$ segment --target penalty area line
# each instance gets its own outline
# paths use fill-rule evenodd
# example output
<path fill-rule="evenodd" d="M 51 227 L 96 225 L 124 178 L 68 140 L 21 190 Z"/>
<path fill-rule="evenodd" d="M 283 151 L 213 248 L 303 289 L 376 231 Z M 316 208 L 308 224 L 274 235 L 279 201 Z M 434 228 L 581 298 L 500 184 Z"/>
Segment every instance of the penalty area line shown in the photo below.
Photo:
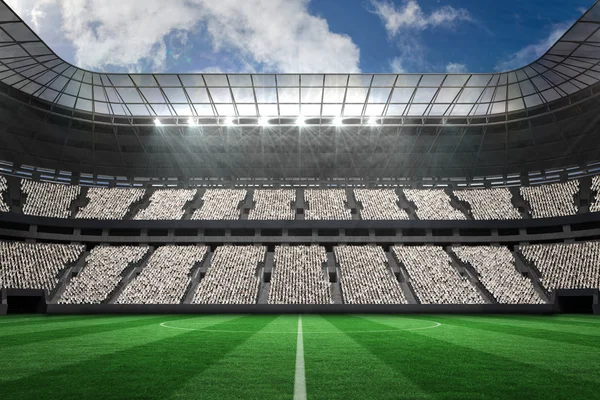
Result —
<path fill-rule="evenodd" d="M 302 320 L 301 315 L 299 315 L 298 320 L 298 333 L 297 340 L 296 363 L 295 372 L 294 395 L 294 400 L 306 400 L 306 382 L 305 377 L 304 354 L 303 343 Z"/>

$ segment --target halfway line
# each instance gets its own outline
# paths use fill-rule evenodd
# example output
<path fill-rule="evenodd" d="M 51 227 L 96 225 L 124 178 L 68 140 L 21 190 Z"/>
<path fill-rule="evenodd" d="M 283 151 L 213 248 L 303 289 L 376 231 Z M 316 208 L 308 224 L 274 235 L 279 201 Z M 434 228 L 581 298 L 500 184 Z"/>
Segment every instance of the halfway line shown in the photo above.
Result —
<path fill-rule="evenodd" d="M 306 400 L 306 388 L 305 373 L 304 358 L 303 341 L 302 324 L 302 320 L 301 315 L 299 315 L 298 324 L 298 337 L 297 341 L 296 364 L 295 373 L 294 396 L 294 400 Z"/>

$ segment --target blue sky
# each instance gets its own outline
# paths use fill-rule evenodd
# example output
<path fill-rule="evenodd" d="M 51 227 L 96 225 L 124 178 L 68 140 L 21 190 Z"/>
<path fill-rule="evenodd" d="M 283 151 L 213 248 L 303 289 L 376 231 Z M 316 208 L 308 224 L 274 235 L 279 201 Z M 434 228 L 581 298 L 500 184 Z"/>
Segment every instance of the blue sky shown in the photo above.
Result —
<path fill-rule="evenodd" d="M 592 4 L 594 0 L 503 0 L 247 0 L 119 0 L 7 0 L 8 4 L 62 57 L 84 68 L 110 72 L 381 72 L 487 72 L 519 67 L 537 58 Z"/>

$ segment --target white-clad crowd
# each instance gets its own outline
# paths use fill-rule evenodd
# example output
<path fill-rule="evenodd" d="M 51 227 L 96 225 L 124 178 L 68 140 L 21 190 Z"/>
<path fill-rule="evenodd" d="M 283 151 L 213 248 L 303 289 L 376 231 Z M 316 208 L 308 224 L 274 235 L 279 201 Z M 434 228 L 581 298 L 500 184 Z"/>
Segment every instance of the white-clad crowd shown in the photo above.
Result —
<path fill-rule="evenodd" d="M 4 194 L 7 189 L 8 188 L 6 179 L 4 176 L 0 176 L 0 212 L 9 212 L 10 210 L 7 204 L 4 199 Z"/>
<path fill-rule="evenodd" d="M 310 189 L 306 189 L 304 192 L 305 201 L 307 204 L 307 208 L 305 211 L 305 220 L 352 220 L 351 210 L 347 208 L 347 198 L 345 190 L 341 189 L 316 190 Z"/>
<path fill-rule="evenodd" d="M 471 265 L 476 270 L 479 275 L 479 280 L 500 304 L 543 304 L 544 301 L 535 289 L 532 282 L 529 278 L 523 276 L 516 268 L 514 258 L 512 253 L 507 247 L 487 246 L 475 246 L 471 247 L 454 247 L 453 250 L 460 260 Z"/>
<path fill-rule="evenodd" d="M 340 271 L 340 282 L 344 304 L 402 304 L 407 303 L 406 299 L 398 281 L 392 274 L 387 264 L 387 258 L 382 248 L 377 246 L 336 246 L 333 251 Z"/>
<path fill-rule="evenodd" d="M 55 288 L 59 281 L 59 272 L 75 262 L 84 250 L 84 245 L 47 244 L 41 243 L 0 242 L 0 287 L 12 289 L 46 289 L 51 290 Z"/>
<path fill-rule="evenodd" d="M 537 186 L 521 187 L 520 190 L 522 197 L 530 204 L 531 212 L 533 218 L 547 218 L 552 217 L 574 215 L 579 211 L 574 201 L 574 197 L 579 191 L 579 180 L 573 180 L 562 183 L 557 183 Z"/>
<path fill-rule="evenodd" d="M 194 212 L 191 219 L 196 220 L 236 220 L 240 219 L 240 211 L 239 207 L 241 202 L 245 199 L 247 192 L 245 189 L 207 189 L 202 198 L 203 202 L 202 206 Z"/>
<path fill-rule="evenodd" d="M 218 247 L 211 260 L 211 265 L 206 274 L 199 284 L 192 302 L 196 304 L 255 304 L 258 298 L 259 282 L 257 271 L 260 265 L 264 263 L 266 255 L 266 246 L 227 246 Z"/>
<path fill-rule="evenodd" d="M 549 292 L 558 289 L 583 289 L 590 288 L 595 289 L 600 288 L 600 242 L 580 242 L 582 243 L 558 244 L 543 244 L 527 245 L 520 248 L 525 259 L 537 267 L 540 273 L 540 282 Z"/>
<path fill-rule="evenodd" d="M 321 246 L 276 246 L 274 257 L 274 269 L 270 283 L 269 304 L 330 304 L 332 300 L 329 280 L 322 268 L 327 259 L 325 248 Z"/>
<path fill-rule="evenodd" d="M 591 212 L 596 212 L 600 211 L 600 176 L 593 176 L 592 179 L 591 187 L 591 191 L 595 193 L 595 196 L 594 201 L 591 202 L 589 210 Z"/>
<path fill-rule="evenodd" d="M 410 218 L 407 213 L 399 207 L 397 203 L 399 199 L 394 190 L 388 189 L 355 189 L 354 192 L 355 197 L 362 207 L 360 211 L 361 218 L 364 220 L 406 220 Z"/>
<path fill-rule="evenodd" d="M 151 195 L 148 206 L 137 213 L 134 218 L 136 220 L 178 220 L 182 218 L 185 212 L 184 208 L 187 202 L 192 201 L 197 191 L 196 189 L 158 189 Z"/>
<path fill-rule="evenodd" d="M 70 209 L 71 204 L 81 192 L 81 186 L 66 185 L 22 179 L 21 182 L 21 191 L 25 196 L 25 200 L 22 208 L 24 214 L 44 217 L 69 218 L 71 212 Z"/>
<path fill-rule="evenodd" d="M 465 220 L 466 216 L 460 211 L 456 209 L 452 206 L 450 197 L 441 189 L 402 189 L 407 199 L 407 200 L 415 204 L 417 217 L 421 220 Z"/>
<path fill-rule="evenodd" d="M 75 217 L 79 219 L 116 220 L 122 220 L 129 211 L 132 204 L 142 199 L 145 193 L 145 189 L 131 188 L 90 188 L 86 196 L 89 201 L 87 205 L 79 209 Z"/>
<path fill-rule="evenodd" d="M 496 188 L 494 189 L 481 189 L 459 190 L 453 192 L 456 197 L 460 200 L 468 203 L 471 207 L 472 216 L 476 220 L 497 220 L 520 219 L 521 216 L 518 210 L 511 203 L 512 195 L 510 191 L 506 188 Z"/>
<path fill-rule="evenodd" d="M 295 208 L 293 205 L 296 199 L 296 190 L 280 189 L 274 189 L 272 190 L 256 190 L 253 197 L 254 203 L 254 208 L 250 210 L 248 218 L 250 220 L 295 220 Z"/>
<path fill-rule="evenodd" d="M 481 304 L 485 303 L 482 296 L 466 277 L 461 276 L 453 266 L 449 256 L 442 247 L 434 246 L 394 246 L 392 250 L 397 259 L 405 268 L 409 275 L 411 285 L 421 304 Z"/>
<path fill-rule="evenodd" d="M 148 251 L 148 247 L 144 246 L 96 246 L 85 259 L 85 266 L 77 276 L 72 278 L 59 300 L 60 304 L 98 304 L 103 302 L 117 286 L 122 278 L 121 273 L 129 266 L 133 263 L 139 262 Z"/>
<path fill-rule="evenodd" d="M 137 277 L 126 286 L 117 299 L 117 303 L 122 304 L 180 304 L 191 280 L 191 270 L 195 265 L 203 260 L 207 251 L 207 247 L 193 246 L 183 246 L 170 245 L 157 248 Z"/>

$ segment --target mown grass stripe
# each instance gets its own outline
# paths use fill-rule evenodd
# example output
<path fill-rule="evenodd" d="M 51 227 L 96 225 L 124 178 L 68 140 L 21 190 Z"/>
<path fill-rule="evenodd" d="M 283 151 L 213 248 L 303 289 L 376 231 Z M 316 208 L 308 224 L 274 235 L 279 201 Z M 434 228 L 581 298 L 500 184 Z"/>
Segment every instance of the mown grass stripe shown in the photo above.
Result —
<path fill-rule="evenodd" d="M 468 339 L 463 336 L 469 328 L 449 329 L 446 324 L 451 318 L 449 317 L 439 329 L 367 335 L 348 333 L 355 341 L 381 360 L 435 397 L 463 399 L 478 398 L 510 399 L 523 398 L 591 398 L 596 396 L 600 388 L 597 376 L 592 380 L 589 374 L 585 379 L 529 364 L 469 347 Z M 374 329 L 378 326 L 386 326 L 362 318 L 349 316 L 344 319 L 324 317 L 343 331 L 358 326 Z M 532 345 L 525 339 L 516 337 L 512 344 L 513 351 L 518 352 L 523 347 Z M 493 349 L 496 345 L 492 337 L 486 337 L 487 347 Z M 553 357 L 550 352 L 546 357 Z M 447 338 L 454 338 L 450 342 Z"/>
<path fill-rule="evenodd" d="M 200 374 L 250 337 L 253 334 L 233 334 L 225 336 L 217 333 L 191 331 L 179 333 L 174 336 L 140 346 L 136 346 L 76 364 L 58 368 L 25 378 L 2 383 L 2 398 L 19 399 L 48 398 L 75 399 L 162 399 L 170 396 L 181 387 L 195 374 Z M 264 317 L 260 319 L 253 317 L 241 317 L 240 319 L 224 322 L 218 325 L 232 328 L 245 321 L 247 327 L 253 326 L 257 332 L 276 317 Z M 201 388 L 189 394 L 188 399 L 203 398 Z M 225 382 L 228 377 L 221 377 Z M 235 376 L 234 370 L 230 378 Z M 251 325 L 247 320 L 253 320 Z"/>
<path fill-rule="evenodd" d="M 305 375 L 304 352 L 303 342 L 302 325 L 302 317 L 300 314 L 298 317 L 298 334 L 297 338 L 296 361 L 295 371 L 294 390 L 294 400 L 306 400 L 306 382 Z"/>

